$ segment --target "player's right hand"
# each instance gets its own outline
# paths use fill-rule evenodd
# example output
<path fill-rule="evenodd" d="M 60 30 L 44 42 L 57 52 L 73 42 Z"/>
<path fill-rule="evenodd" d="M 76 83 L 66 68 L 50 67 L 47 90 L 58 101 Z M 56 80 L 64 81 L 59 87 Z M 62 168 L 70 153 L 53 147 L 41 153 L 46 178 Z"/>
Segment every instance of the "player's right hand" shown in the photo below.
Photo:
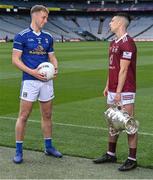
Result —
<path fill-rule="evenodd" d="M 106 97 L 108 94 L 108 87 L 106 86 L 103 92 L 103 95 Z"/>
<path fill-rule="evenodd" d="M 38 71 L 38 69 L 34 69 L 31 71 L 31 75 L 38 79 L 42 81 L 47 81 L 47 79 L 44 74 L 40 74 Z"/>

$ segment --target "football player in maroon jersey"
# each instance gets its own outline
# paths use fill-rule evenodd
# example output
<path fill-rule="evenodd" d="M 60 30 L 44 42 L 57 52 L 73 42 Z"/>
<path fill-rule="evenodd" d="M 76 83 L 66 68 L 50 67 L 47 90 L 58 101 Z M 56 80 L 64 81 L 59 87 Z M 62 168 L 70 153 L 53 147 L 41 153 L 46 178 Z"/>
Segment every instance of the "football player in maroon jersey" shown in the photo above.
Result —
<path fill-rule="evenodd" d="M 137 49 L 134 40 L 129 36 L 127 32 L 127 28 L 130 22 L 130 17 L 126 14 L 121 13 L 114 16 L 111 21 L 109 25 L 112 32 L 116 35 L 116 39 L 110 43 L 109 52 L 109 68 L 107 81 L 106 86 L 103 93 L 107 98 L 107 102 L 109 108 L 114 104 L 121 104 L 132 117 L 134 114 L 134 107 L 136 87 L 136 61 Z M 118 170 L 125 171 L 133 169 L 137 167 L 136 155 L 137 143 L 137 133 L 131 135 L 127 134 L 128 138 L 129 152 L 128 158 Z M 112 136 L 109 133 L 108 148 L 107 153 L 99 158 L 92 161 L 97 164 L 101 163 L 110 162 L 117 162 L 116 153 L 116 146 L 118 135 Z"/>

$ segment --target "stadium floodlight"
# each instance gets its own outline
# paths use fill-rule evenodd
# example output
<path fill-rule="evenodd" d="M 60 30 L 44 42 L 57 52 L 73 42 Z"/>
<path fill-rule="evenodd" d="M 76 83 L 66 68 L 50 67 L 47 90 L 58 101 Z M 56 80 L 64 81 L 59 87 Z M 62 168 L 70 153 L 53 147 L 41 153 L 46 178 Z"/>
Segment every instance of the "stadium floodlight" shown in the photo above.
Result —
<path fill-rule="evenodd" d="M 117 3 L 115 4 L 119 4 L 119 0 L 114 1 Z"/>
<path fill-rule="evenodd" d="M 104 5 L 105 3 L 105 1 L 103 0 L 101 1 L 101 5 Z"/>
<path fill-rule="evenodd" d="M 6 12 L 11 12 L 11 9 L 7 8 L 6 7 Z"/>
<path fill-rule="evenodd" d="M 14 12 L 18 12 L 18 9 L 16 8 L 13 9 Z"/>
<path fill-rule="evenodd" d="M 139 3 L 138 2 L 138 0 L 135 0 L 135 4 Z"/>

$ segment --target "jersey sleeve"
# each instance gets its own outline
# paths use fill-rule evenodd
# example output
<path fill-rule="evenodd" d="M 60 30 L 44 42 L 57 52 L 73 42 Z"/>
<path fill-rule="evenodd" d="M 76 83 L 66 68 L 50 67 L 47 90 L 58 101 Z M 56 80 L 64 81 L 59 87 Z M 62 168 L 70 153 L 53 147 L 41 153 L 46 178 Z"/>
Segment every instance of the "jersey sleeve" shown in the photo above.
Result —
<path fill-rule="evenodd" d="M 14 39 L 13 45 L 13 49 L 20 50 L 18 51 L 23 51 L 24 44 L 23 37 L 19 34 L 17 34 Z"/>
<path fill-rule="evenodd" d="M 134 55 L 135 57 L 136 50 L 134 42 L 130 41 L 127 41 L 123 43 L 121 49 L 121 59 L 130 60 L 134 59 L 133 58 Z"/>

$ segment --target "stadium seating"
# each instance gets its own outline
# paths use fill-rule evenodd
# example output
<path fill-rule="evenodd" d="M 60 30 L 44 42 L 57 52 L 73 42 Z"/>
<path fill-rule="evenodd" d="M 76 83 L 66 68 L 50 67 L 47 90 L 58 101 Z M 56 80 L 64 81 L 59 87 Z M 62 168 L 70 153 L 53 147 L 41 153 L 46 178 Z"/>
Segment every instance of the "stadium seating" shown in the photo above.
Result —
<path fill-rule="evenodd" d="M 112 16 L 111 13 L 94 14 L 88 13 L 90 14 L 84 14 L 80 12 L 80 14 L 74 14 L 69 13 L 65 14 L 60 13 L 56 14 L 56 13 L 49 15 L 48 23 L 46 25 L 44 29 L 45 30 L 51 33 L 56 41 L 61 41 L 63 38 L 65 41 L 78 40 L 110 40 L 114 38 L 112 34 L 109 29 L 109 23 Z M 0 39 L 4 39 L 8 35 L 9 39 L 13 39 L 15 34 L 28 27 L 30 23 L 30 16 L 25 14 L 16 13 L 12 14 L 7 13 L 0 16 Z M 100 4 L 100 2 L 88 4 L 86 1 L 82 1 L 82 3 L 77 2 L 64 2 L 66 3 L 59 2 L 55 2 L 45 1 L 45 5 L 49 7 L 58 7 L 68 9 L 68 8 L 72 9 L 77 8 L 83 9 L 84 8 L 115 8 L 119 10 L 122 8 L 124 9 L 139 8 L 149 8 L 153 4 L 151 1 L 150 3 L 146 2 L 134 4 L 130 2 L 131 3 L 123 3 L 118 5 L 115 3 L 105 3 L 105 5 Z M 152 39 L 153 29 L 153 18 L 151 14 L 146 15 L 147 13 L 142 14 L 133 14 L 134 18 L 131 23 L 128 29 L 129 34 L 137 40 L 147 40 Z M 28 4 L 24 1 L 18 0 L 17 1 L 13 0 L 3 1 L 5 0 L 0 0 L 0 4 L 14 5 L 20 7 L 25 7 L 29 8 L 35 4 L 35 1 L 28 1 Z"/>

